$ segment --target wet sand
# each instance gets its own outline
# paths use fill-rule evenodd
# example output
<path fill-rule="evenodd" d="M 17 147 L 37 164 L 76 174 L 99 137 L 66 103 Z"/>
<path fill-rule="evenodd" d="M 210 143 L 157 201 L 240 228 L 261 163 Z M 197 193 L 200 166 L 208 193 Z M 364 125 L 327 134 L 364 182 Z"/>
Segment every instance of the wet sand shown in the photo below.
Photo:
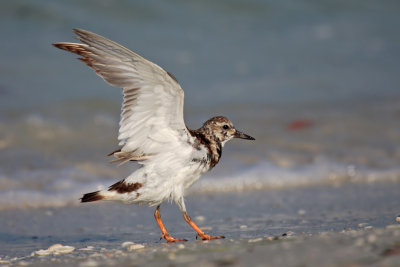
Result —
<path fill-rule="evenodd" d="M 202 195 L 187 196 L 187 207 L 192 217 L 205 232 L 214 235 L 220 234 L 227 237 L 223 240 L 216 240 L 208 242 L 196 241 L 194 231 L 185 223 L 176 206 L 171 204 L 164 204 L 161 210 L 163 219 L 170 234 L 178 238 L 187 238 L 188 242 L 167 245 L 160 237 L 160 233 L 153 218 L 153 208 L 123 205 L 116 203 L 103 203 L 83 204 L 58 208 L 14 209 L 1 211 L 0 224 L 0 265 L 28 264 L 52 266 L 56 264 L 90 266 L 120 264 L 125 266 L 146 264 L 152 266 L 208 264 L 210 266 L 231 265 L 236 266 L 342 266 L 370 264 L 374 265 L 393 266 L 400 264 L 400 225 L 396 221 L 396 216 L 400 214 L 400 184 L 392 183 L 386 184 L 350 184 L 339 187 L 314 187 L 269 191 L 262 191 L 237 194 Z M 75 247 L 74 251 L 67 254 L 43 256 L 34 256 L 33 252 L 50 247 L 55 244 Z M 132 243 L 145 246 L 132 246 Z"/>

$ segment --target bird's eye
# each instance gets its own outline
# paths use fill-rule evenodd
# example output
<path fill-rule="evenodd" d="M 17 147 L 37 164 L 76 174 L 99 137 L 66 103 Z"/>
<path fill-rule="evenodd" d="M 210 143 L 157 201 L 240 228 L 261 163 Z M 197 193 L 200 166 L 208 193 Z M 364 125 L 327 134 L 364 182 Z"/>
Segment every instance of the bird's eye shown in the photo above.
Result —
<path fill-rule="evenodd" d="M 226 130 L 230 128 L 229 127 L 228 125 L 224 125 L 223 128 L 224 129 Z"/>

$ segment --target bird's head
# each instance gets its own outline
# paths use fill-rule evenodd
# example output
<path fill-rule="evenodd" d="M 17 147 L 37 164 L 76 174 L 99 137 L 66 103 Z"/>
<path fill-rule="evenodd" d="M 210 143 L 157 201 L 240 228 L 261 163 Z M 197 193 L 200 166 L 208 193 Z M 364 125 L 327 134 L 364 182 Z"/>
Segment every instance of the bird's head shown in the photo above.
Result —
<path fill-rule="evenodd" d="M 243 133 L 235 128 L 233 124 L 230 120 L 225 117 L 221 116 L 217 116 L 210 119 L 204 123 L 203 128 L 206 132 L 224 145 L 226 142 L 234 138 L 239 138 L 249 140 L 255 140 L 255 138 Z"/>

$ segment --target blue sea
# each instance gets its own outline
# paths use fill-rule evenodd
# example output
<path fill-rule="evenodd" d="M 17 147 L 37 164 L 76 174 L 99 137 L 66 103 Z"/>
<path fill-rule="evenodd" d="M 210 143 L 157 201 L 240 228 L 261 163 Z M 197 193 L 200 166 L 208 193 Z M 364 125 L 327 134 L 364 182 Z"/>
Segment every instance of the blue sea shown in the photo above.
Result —
<path fill-rule="evenodd" d="M 235 140 L 225 145 L 221 162 L 194 185 L 188 194 L 205 194 L 211 192 L 242 192 L 252 190 L 277 190 L 281 188 L 318 185 L 344 186 L 351 183 L 400 182 L 400 5 L 399 1 L 293 1 L 230 0 L 222 1 L 138 1 L 88 0 L 84 1 L 12 0 L 0 2 L 0 209 L 20 207 L 61 206 L 77 204 L 81 194 L 105 187 L 124 178 L 139 166 L 132 163 L 119 167 L 108 163 L 107 154 L 117 148 L 118 122 L 122 97 L 121 90 L 109 86 L 73 55 L 52 47 L 52 42 L 75 41 L 71 28 L 82 28 L 105 36 L 127 47 L 159 65 L 176 76 L 185 92 L 185 120 L 189 128 L 198 128 L 207 119 L 216 115 L 224 115 L 231 119 L 238 129 L 256 138 L 255 142 Z"/>

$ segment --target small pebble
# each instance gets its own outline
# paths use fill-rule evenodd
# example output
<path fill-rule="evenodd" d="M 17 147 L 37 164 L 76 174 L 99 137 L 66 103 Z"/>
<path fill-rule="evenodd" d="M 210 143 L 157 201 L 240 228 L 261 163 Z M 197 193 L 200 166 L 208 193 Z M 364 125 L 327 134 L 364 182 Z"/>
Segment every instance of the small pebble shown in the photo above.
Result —
<path fill-rule="evenodd" d="M 295 234 L 293 231 L 289 231 L 287 232 L 282 234 L 283 237 L 292 236 L 296 235 Z"/>
<path fill-rule="evenodd" d="M 141 244 L 131 244 L 133 245 L 129 245 L 127 248 L 127 251 L 132 251 L 141 249 L 145 248 L 145 246 Z"/>
<path fill-rule="evenodd" d="M 75 249 L 75 248 L 71 246 L 64 246 L 61 248 L 59 248 L 52 253 L 55 255 L 61 254 L 65 254 L 72 253 Z"/>
<path fill-rule="evenodd" d="M 374 228 L 371 226 L 367 226 L 363 228 L 366 230 L 370 230 Z"/>
<path fill-rule="evenodd" d="M 292 231 L 288 231 L 287 234 L 287 236 L 293 236 L 296 234 Z"/>
<path fill-rule="evenodd" d="M 39 250 L 34 252 L 30 255 L 35 256 L 46 256 L 52 254 L 52 252 L 48 250 Z"/>
<path fill-rule="evenodd" d="M 50 251 L 55 255 L 62 254 L 72 253 L 75 249 L 74 247 L 70 246 L 64 246 L 60 244 L 56 244 L 51 246 L 47 249 Z"/>
<path fill-rule="evenodd" d="M 178 249 L 184 249 L 185 247 L 185 245 L 183 244 L 179 244 L 178 247 Z"/>
<path fill-rule="evenodd" d="M 54 255 L 65 254 L 73 252 L 75 249 L 74 247 L 70 246 L 64 246 L 60 244 L 54 244 L 47 249 L 45 250 L 40 250 L 36 251 L 31 254 L 33 256 L 45 256 L 53 254 Z"/>
<path fill-rule="evenodd" d="M 400 223 L 400 215 L 396 217 L 396 222 Z"/>
<path fill-rule="evenodd" d="M 64 246 L 61 244 L 55 244 L 51 245 L 48 249 L 48 250 L 53 251 L 57 250 L 59 248 Z"/>
<path fill-rule="evenodd" d="M 200 216 L 197 216 L 194 218 L 196 222 L 197 221 L 199 223 L 200 223 L 204 222 L 206 218 L 204 216 L 198 215 Z"/>
<path fill-rule="evenodd" d="M 263 240 L 263 238 L 254 238 L 256 239 L 252 239 L 248 240 L 248 243 L 252 243 L 259 242 Z"/>
<path fill-rule="evenodd" d="M 298 211 L 298 215 L 305 215 L 306 213 L 307 212 L 303 209 L 299 209 Z"/>
<path fill-rule="evenodd" d="M 78 249 L 81 251 L 90 251 L 94 249 L 94 247 L 92 246 L 88 246 L 85 248 Z"/>
<path fill-rule="evenodd" d="M 240 225 L 240 229 L 247 229 L 249 227 L 246 225 Z"/>
<path fill-rule="evenodd" d="M 123 242 L 121 245 L 122 248 L 125 248 L 129 246 L 135 244 L 133 242 L 127 241 L 128 242 Z"/>
<path fill-rule="evenodd" d="M 368 223 L 360 223 L 359 222 L 358 227 L 362 228 L 368 226 Z"/>

